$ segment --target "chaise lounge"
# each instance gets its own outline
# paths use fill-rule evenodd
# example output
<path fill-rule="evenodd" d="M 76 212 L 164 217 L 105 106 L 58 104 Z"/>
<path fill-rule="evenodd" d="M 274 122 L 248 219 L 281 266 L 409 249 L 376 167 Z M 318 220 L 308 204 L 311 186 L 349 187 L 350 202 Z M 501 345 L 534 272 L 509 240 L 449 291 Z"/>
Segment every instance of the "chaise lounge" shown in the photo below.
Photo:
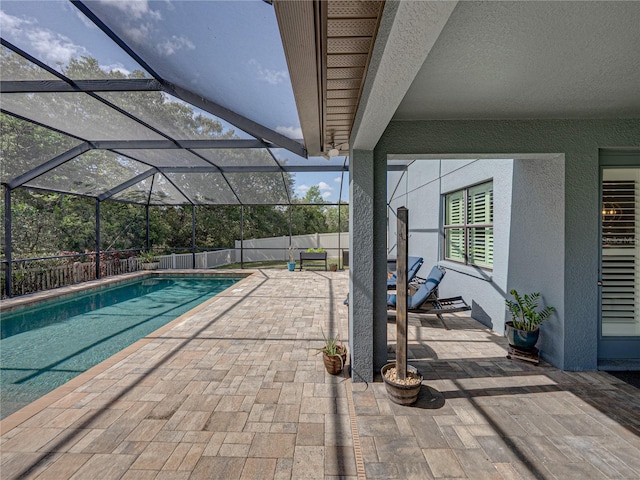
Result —
<path fill-rule="evenodd" d="M 422 257 L 414 257 L 410 256 L 406 258 L 408 267 L 407 272 L 407 282 L 411 282 L 417 274 L 421 267 L 424 261 Z M 387 290 L 395 289 L 397 285 L 397 276 L 396 272 L 392 272 L 394 273 L 387 279 Z"/>
<path fill-rule="evenodd" d="M 443 278 L 446 272 L 444 268 L 436 265 L 431 270 L 428 276 L 415 293 L 407 296 L 407 308 L 408 312 L 422 314 L 435 314 L 439 319 L 444 327 L 449 329 L 441 315 L 444 314 L 472 310 L 461 296 L 441 299 L 437 297 L 436 290 Z M 396 309 L 397 298 L 397 294 L 387 294 L 387 309 Z"/>

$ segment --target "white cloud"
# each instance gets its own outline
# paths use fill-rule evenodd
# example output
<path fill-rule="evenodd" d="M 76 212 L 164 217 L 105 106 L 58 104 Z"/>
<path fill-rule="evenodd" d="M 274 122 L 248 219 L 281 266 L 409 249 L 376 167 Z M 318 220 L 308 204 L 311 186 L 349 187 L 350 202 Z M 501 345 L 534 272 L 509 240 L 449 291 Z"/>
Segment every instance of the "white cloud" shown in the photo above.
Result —
<path fill-rule="evenodd" d="M 263 67 L 259 62 L 254 59 L 250 59 L 248 63 L 252 66 L 255 67 L 258 78 L 272 85 L 276 85 L 282 82 L 287 80 L 289 77 L 287 70 L 274 70 Z"/>
<path fill-rule="evenodd" d="M 333 187 L 322 181 L 318 183 L 319 190 L 322 192 L 331 192 L 333 189 Z"/>
<path fill-rule="evenodd" d="M 276 131 L 292 139 L 302 139 L 303 137 L 301 127 L 276 126 Z"/>
<path fill-rule="evenodd" d="M 327 191 L 321 194 L 322 198 L 326 200 L 331 196 L 331 192 Z"/>
<path fill-rule="evenodd" d="M 169 56 L 172 55 L 178 51 L 183 49 L 190 50 L 194 50 L 195 46 L 189 39 L 183 36 L 177 36 L 173 35 L 170 39 L 165 40 L 165 41 L 157 45 L 157 49 L 159 53 L 165 56 Z"/>
<path fill-rule="evenodd" d="M 36 20 L 29 18 L 21 18 L 7 14 L 0 10 L 0 25 L 4 35 L 9 38 L 14 38 L 29 43 L 30 47 L 30 52 L 51 66 L 55 66 L 59 64 L 64 65 L 68 64 L 70 59 L 84 55 L 88 55 L 88 51 L 80 45 L 74 44 L 72 40 L 65 36 L 39 26 Z"/>
<path fill-rule="evenodd" d="M 305 196 L 308 191 L 310 187 L 306 185 L 303 184 L 298 186 L 295 189 L 296 193 L 300 196 Z"/>
<path fill-rule="evenodd" d="M 125 68 L 123 64 L 119 63 L 115 63 L 117 64 L 107 65 L 99 65 L 100 69 L 106 73 L 109 73 L 114 71 L 119 72 L 126 76 L 128 76 L 131 72 L 131 71 Z"/>
<path fill-rule="evenodd" d="M 339 177 L 335 177 L 333 181 L 337 183 L 341 183 L 342 181 L 342 177 L 338 176 Z"/>
<path fill-rule="evenodd" d="M 153 10 L 149 6 L 149 2 L 146 0 L 130 0 L 126 1 L 120 0 L 100 0 L 101 3 L 109 5 L 123 12 L 130 17 L 135 19 L 148 18 L 155 20 L 159 20 L 162 18 L 159 11 Z"/>
<path fill-rule="evenodd" d="M 8 14 L 1 10 L 0 11 L 0 26 L 4 32 L 4 33 L 12 36 L 20 34 L 20 29 L 25 25 L 30 25 L 34 23 L 32 20 L 28 20 L 19 18 Z"/>

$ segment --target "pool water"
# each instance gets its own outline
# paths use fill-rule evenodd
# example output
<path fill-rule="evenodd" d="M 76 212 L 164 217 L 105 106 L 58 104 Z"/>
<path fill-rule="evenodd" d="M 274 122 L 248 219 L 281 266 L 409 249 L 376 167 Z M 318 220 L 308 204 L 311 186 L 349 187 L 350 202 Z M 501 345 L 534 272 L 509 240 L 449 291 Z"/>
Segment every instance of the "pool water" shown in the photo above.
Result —
<path fill-rule="evenodd" d="M 0 318 L 0 418 L 4 418 L 92 367 L 239 281 L 240 277 L 192 277 L 174 276 L 140 280 L 43 303 L 2 314 Z"/>

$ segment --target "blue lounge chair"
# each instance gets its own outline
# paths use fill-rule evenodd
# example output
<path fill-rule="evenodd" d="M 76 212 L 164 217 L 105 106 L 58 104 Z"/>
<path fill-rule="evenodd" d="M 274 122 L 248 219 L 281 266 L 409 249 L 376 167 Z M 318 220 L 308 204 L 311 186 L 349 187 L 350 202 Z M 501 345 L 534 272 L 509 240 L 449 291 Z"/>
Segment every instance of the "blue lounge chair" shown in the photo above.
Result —
<path fill-rule="evenodd" d="M 418 257 L 409 256 L 407 259 L 407 282 L 411 282 L 417 274 L 421 267 L 424 261 L 422 257 Z M 397 275 L 395 271 L 392 276 L 387 280 L 387 289 L 395 289 L 397 285 Z"/>
<path fill-rule="evenodd" d="M 441 315 L 447 313 L 451 313 L 472 310 L 461 296 L 441 299 L 436 296 L 436 290 L 446 273 L 444 269 L 436 265 L 432 269 L 427 277 L 416 292 L 412 295 L 407 295 L 407 308 L 408 312 L 424 314 L 435 314 L 439 319 L 445 328 L 449 329 Z M 387 309 L 396 309 L 397 298 L 397 294 L 387 294 Z"/>

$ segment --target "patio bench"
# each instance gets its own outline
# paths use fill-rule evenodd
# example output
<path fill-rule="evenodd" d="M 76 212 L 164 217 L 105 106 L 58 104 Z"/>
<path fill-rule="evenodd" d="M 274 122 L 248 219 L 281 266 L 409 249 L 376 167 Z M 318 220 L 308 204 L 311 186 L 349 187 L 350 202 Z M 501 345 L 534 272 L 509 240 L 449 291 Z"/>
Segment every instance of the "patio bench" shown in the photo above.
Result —
<path fill-rule="evenodd" d="M 309 266 L 320 267 L 322 266 L 322 262 L 324 262 L 324 266 L 325 272 L 327 269 L 327 252 L 300 252 L 300 270 L 302 270 L 305 260 Z M 312 262 L 310 266 L 308 262 Z"/>

